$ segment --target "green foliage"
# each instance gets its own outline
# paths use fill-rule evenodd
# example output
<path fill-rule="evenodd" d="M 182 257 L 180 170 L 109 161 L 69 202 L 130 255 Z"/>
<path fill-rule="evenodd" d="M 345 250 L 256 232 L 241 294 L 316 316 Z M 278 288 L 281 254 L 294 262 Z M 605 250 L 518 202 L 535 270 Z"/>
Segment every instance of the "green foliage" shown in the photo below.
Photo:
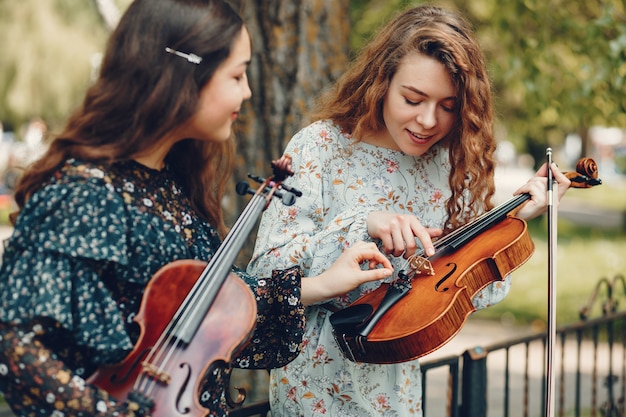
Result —
<path fill-rule="evenodd" d="M 480 36 L 491 66 L 501 119 L 522 150 L 558 145 L 568 132 L 578 132 L 594 125 L 625 126 L 626 122 L 626 109 L 624 105 L 623 89 L 626 78 L 626 35 L 626 18 L 623 4 L 616 0 L 597 2 L 554 0 L 549 2 L 529 1 L 510 3 L 510 7 L 495 8 L 492 16 L 478 22 Z"/>
<path fill-rule="evenodd" d="M 558 147 L 569 132 L 584 132 L 593 125 L 626 127 L 626 98 L 624 91 L 626 80 L 626 17 L 623 0 L 592 2 L 581 0 L 521 0 L 505 2 L 494 0 L 440 0 L 432 3 L 460 10 L 474 24 L 489 65 L 494 87 L 499 123 L 507 139 L 516 144 L 518 151 L 531 153 L 537 161 L 542 161 L 546 146 Z M 420 4 L 424 1 L 382 0 L 351 0 L 354 28 L 351 46 L 357 50 L 377 28 L 400 8 Z"/>
<path fill-rule="evenodd" d="M 521 0 L 506 2 L 494 0 L 436 0 L 432 3 L 458 9 L 474 23 L 488 60 L 494 85 L 499 122 L 507 139 L 515 143 L 519 151 L 531 151 L 539 161 L 546 146 L 557 147 L 569 132 L 583 132 L 591 125 L 626 126 L 626 97 L 623 93 L 626 82 L 626 17 L 623 0 L 592 2 L 581 0 Z M 0 65 L 0 120 L 16 127 L 34 116 L 41 116 L 53 126 L 64 121 L 71 110 L 79 103 L 90 80 L 92 62 L 103 48 L 107 32 L 95 8 L 94 0 L 25 0 L 19 1 L 0 0 L 0 37 L 5 40 Z M 350 12 L 352 23 L 351 48 L 357 51 L 378 27 L 400 10 L 424 2 L 415 0 L 350 0 Z M 116 0 L 115 4 L 122 10 L 129 4 L 130 0 Z"/>
<path fill-rule="evenodd" d="M 77 0 L 59 0 L 49 1 L 27 0 L 16 1 L 0 0 L 0 38 L 4 40 L 0 65 L 0 120 L 17 128 L 31 118 L 41 117 L 54 127 L 68 116 L 69 112 L 78 105 L 90 80 L 93 60 L 97 60 L 103 48 L 107 33 L 97 14 L 93 1 Z"/>
<path fill-rule="evenodd" d="M 557 233 L 556 270 L 556 317 L 559 324 L 569 324 L 579 320 L 579 310 L 590 301 L 590 297 L 599 281 L 604 278 L 610 280 L 618 274 L 626 275 L 626 260 L 623 255 L 626 251 L 626 217 L 622 221 L 621 227 L 609 228 L 575 223 L 559 214 Z M 530 260 L 513 273 L 513 282 L 511 293 L 500 303 L 490 308 L 478 312 L 477 316 L 487 319 L 500 319 L 524 325 L 532 324 L 545 325 L 548 311 L 548 253 L 547 220 L 545 216 L 528 222 L 529 232 L 536 246 L 535 251 Z M 574 206 L 583 206 L 589 209 L 598 208 L 615 210 L 626 216 L 626 195 L 623 184 L 604 184 L 587 190 L 570 190 L 563 200 Z M 601 303 L 605 300 L 606 294 L 600 294 L 599 299 L 591 310 L 591 317 L 598 317 L 602 314 Z M 623 300 L 626 294 L 616 294 L 618 299 Z"/>

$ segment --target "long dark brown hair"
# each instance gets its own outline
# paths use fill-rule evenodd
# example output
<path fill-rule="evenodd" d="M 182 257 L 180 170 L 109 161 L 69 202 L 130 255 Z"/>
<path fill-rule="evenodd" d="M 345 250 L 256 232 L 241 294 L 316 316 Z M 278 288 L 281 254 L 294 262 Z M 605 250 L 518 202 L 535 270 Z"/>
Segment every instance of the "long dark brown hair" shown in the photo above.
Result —
<path fill-rule="evenodd" d="M 15 199 L 21 209 L 28 199 L 68 158 L 109 163 L 126 160 L 147 150 L 168 133 L 187 121 L 197 110 L 200 90 L 210 80 L 218 66 L 229 56 L 233 43 L 243 26 L 241 17 L 223 0 L 135 0 L 129 7 L 108 41 L 99 76 L 87 92 L 81 107 L 70 117 L 65 128 L 52 142 L 45 155 L 29 167 L 16 187 Z M 176 143 L 164 160 L 181 180 L 189 195 L 195 210 L 222 233 L 225 229 L 220 202 L 234 162 L 234 142 L 232 138 L 222 144 L 188 139 Z M 200 65 L 192 64 L 185 59 L 166 52 L 166 47 L 203 57 Z"/>
<path fill-rule="evenodd" d="M 375 132 L 385 128 L 383 116 L 383 102 L 391 81 L 404 57 L 416 52 L 436 59 L 447 68 L 456 89 L 459 117 L 451 131 L 441 143 L 449 148 L 450 161 L 452 166 L 449 182 L 452 194 L 446 205 L 448 215 L 447 228 L 456 228 L 482 212 L 493 207 L 490 201 L 495 189 L 493 181 L 495 141 L 493 131 L 493 109 L 491 88 L 484 57 L 470 25 L 463 17 L 449 10 L 430 5 L 422 5 L 402 12 L 381 29 L 373 39 L 368 43 L 333 88 L 320 98 L 314 119 L 332 119 L 356 139 L 366 132 Z"/>

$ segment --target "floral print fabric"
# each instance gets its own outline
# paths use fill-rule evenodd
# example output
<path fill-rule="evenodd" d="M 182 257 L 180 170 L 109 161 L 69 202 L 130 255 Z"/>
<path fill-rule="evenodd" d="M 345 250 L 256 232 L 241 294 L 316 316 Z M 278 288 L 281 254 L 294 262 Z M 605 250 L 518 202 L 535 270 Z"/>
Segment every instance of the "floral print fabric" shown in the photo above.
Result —
<path fill-rule="evenodd" d="M 0 388 L 17 416 L 77 416 L 133 414 L 100 390 L 85 383 L 85 379 L 102 364 L 117 363 L 128 354 L 139 336 L 138 327 L 132 320 L 139 309 L 144 287 L 159 268 L 180 258 L 209 261 L 221 242 L 214 228 L 197 216 L 174 174 L 166 170 L 156 171 L 132 161 L 108 166 L 70 160 L 50 181 L 30 198 L 21 212 L 12 235 L 6 244 L 0 274 Z M 268 273 L 265 279 L 256 279 L 237 269 L 233 269 L 249 286 L 257 300 L 257 326 L 251 343 L 233 364 L 245 368 L 268 368 L 285 364 L 297 354 L 304 326 L 300 294 L 301 269 L 292 267 Z M 201 397 L 203 405 L 211 410 L 213 415 L 226 415 L 225 391 L 229 370 L 217 368 L 208 377 Z"/>
<path fill-rule="evenodd" d="M 284 182 L 304 192 L 291 207 L 283 207 L 273 202 L 263 215 L 252 260 L 248 267 L 249 274 L 262 274 L 296 263 L 302 266 L 306 276 L 319 274 L 328 268 L 344 249 L 358 240 L 371 240 L 367 232 L 366 217 L 371 211 L 389 211 L 414 214 L 427 227 L 442 227 L 446 216 L 444 204 L 450 194 L 448 183 L 450 164 L 446 149 L 436 145 L 421 157 L 413 157 L 400 152 L 355 141 L 331 122 L 319 121 L 303 129 L 292 138 L 284 153 L 291 156 L 295 175 Z M 324 304 L 306 307 L 307 324 L 303 350 L 293 362 L 271 372 L 270 400 L 273 416 L 422 416 L 421 374 L 418 360 L 390 365 L 354 363 L 344 358 L 333 338 L 328 305 L 333 309 L 345 307 L 381 283 L 366 283 L 350 293 Z M 487 287 L 474 298 L 476 308 L 483 308 L 502 299 L 508 291 L 510 284 L 508 280 Z M 403 258 L 393 258 L 392 263 L 397 271 L 405 268 Z"/>

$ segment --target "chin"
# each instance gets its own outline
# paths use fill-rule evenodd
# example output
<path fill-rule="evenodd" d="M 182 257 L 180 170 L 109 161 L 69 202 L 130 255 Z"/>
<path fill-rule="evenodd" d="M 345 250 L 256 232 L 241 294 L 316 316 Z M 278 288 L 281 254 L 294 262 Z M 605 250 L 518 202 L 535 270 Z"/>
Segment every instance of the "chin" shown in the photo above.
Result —
<path fill-rule="evenodd" d="M 414 146 L 410 146 L 403 149 L 402 150 L 405 154 L 416 157 L 420 157 L 430 150 L 431 146 L 425 147 L 421 146 L 417 148 Z"/>
<path fill-rule="evenodd" d="M 222 132 L 212 132 L 214 133 L 206 137 L 208 141 L 217 143 L 224 142 L 230 139 L 232 135 L 232 131 L 229 129 L 228 131 Z"/>

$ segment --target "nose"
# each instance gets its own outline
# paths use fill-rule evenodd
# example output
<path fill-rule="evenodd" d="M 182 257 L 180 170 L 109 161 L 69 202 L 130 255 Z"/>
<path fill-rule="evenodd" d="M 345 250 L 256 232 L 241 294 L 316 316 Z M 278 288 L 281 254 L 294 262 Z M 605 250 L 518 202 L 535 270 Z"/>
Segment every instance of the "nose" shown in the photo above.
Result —
<path fill-rule="evenodd" d="M 252 94 L 249 84 L 246 77 L 246 80 L 243 92 L 243 99 L 246 100 L 251 98 Z"/>
<path fill-rule="evenodd" d="M 420 110 L 416 117 L 416 121 L 422 126 L 426 129 L 430 129 L 437 125 L 436 110 L 436 105 L 428 104 L 420 107 Z"/>

